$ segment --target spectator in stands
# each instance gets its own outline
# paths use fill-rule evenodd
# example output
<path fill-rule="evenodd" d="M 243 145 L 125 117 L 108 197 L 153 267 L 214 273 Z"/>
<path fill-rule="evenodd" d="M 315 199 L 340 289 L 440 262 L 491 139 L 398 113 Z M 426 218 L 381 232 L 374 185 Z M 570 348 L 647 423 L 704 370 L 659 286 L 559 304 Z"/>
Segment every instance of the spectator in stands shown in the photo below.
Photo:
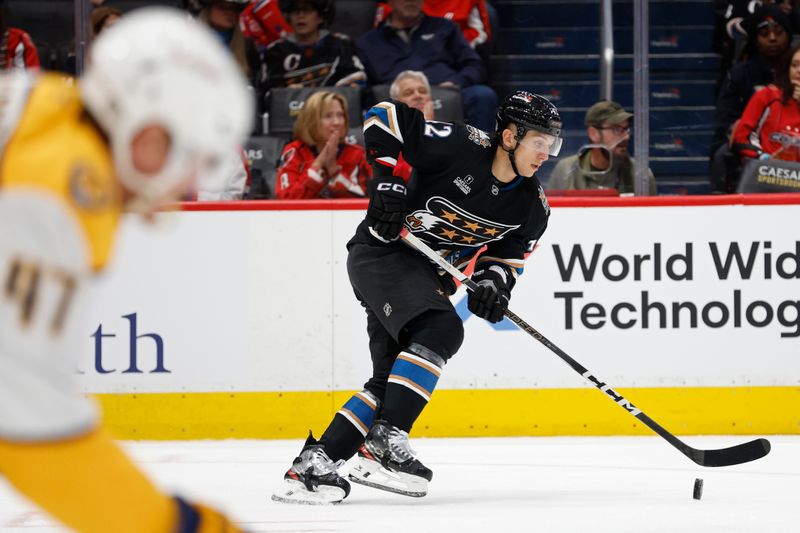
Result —
<path fill-rule="evenodd" d="M 184 10 L 190 13 L 193 17 L 197 17 L 204 8 L 207 0 L 182 0 L 182 5 Z M 90 0 L 96 5 L 100 5 L 105 1 L 103 0 Z"/>
<path fill-rule="evenodd" d="M 477 48 L 487 43 L 491 37 L 491 28 L 487 6 L 485 0 L 423 0 L 422 12 L 429 16 L 445 18 L 454 22 L 462 31 L 466 40 L 473 48 Z M 391 12 L 391 8 L 387 2 L 379 2 L 376 10 L 375 21 L 376 26 L 383 22 Z"/>
<path fill-rule="evenodd" d="M 428 80 L 424 73 L 419 71 L 408 70 L 402 72 L 396 76 L 390 87 L 389 93 L 391 99 L 402 102 L 413 108 L 417 109 L 422 112 L 426 120 L 434 120 L 434 109 L 430 85 Z"/>
<path fill-rule="evenodd" d="M 729 193 L 738 181 L 739 170 L 736 156 L 730 151 L 730 134 L 749 101 L 755 92 L 774 82 L 778 66 L 784 62 L 792 39 L 792 27 L 788 18 L 778 5 L 765 5 L 756 9 L 755 13 L 744 19 L 741 26 L 751 37 L 747 40 L 746 49 L 747 59 L 731 68 L 720 90 L 715 113 L 715 128 L 710 149 L 710 177 L 711 187 L 714 192 Z"/>
<path fill-rule="evenodd" d="M 486 79 L 486 69 L 480 57 L 466 41 L 458 27 L 450 21 L 439 17 L 429 17 L 422 12 L 422 0 L 391 0 L 387 3 L 393 9 L 388 18 L 376 28 L 370 31 L 356 41 L 356 46 L 371 85 L 390 84 L 397 74 L 405 70 L 416 70 L 424 72 L 432 84 L 443 86 L 459 86 L 462 91 L 465 121 L 484 130 L 491 131 L 494 127 L 494 114 L 498 99 L 492 89 L 483 84 Z"/>
<path fill-rule="evenodd" d="M 366 82 L 366 75 L 350 38 L 342 34 L 333 34 L 324 29 L 331 22 L 333 6 L 332 0 L 289 0 L 281 4 L 293 33 L 282 39 L 277 40 L 268 47 L 265 54 L 266 72 L 266 83 L 269 88 L 285 87 L 357 86 Z"/>
<path fill-rule="evenodd" d="M 0 70 L 23 69 L 38 69 L 40 66 L 40 62 L 37 49 L 33 41 L 28 33 L 20 29 L 9 26 L 7 8 L 5 2 L 0 2 L 0 35 L 2 35 L 0 43 Z"/>
<path fill-rule="evenodd" d="M 122 11 L 116 8 L 110 7 L 95 7 L 89 15 L 89 41 L 90 43 L 105 29 L 110 27 L 120 20 L 122 15 Z M 64 62 L 63 71 L 73 76 L 77 74 L 77 60 L 74 39 L 70 44 Z M 98 5 L 102 4 L 102 0 L 96 4 Z"/>
<path fill-rule="evenodd" d="M 346 100 L 338 93 L 327 91 L 319 91 L 310 96 L 306 101 L 294 125 L 294 140 L 284 148 L 277 170 L 276 197 L 280 199 L 366 197 L 368 181 L 371 177 L 371 168 L 367 162 L 365 152 L 362 147 L 344 142 L 348 129 L 348 113 Z"/>
<path fill-rule="evenodd" d="M 408 70 L 399 73 L 390 86 L 389 95 L 391 99 L 399 101 L 422 112 L 425 120 L 435 120 L 434 108 L 430 85 L 425 74 L 419 71 Z M 403 178 L 406 182 L 410 180 L 414 169 L 405 160 L 400 152 L 394 174 Z"/>
<path fill-rule="evenodd" d="M 584 119 L 588 137 L 591 143 L 577 154 L 561 159 L 551 173 L 549 184 L 549 188 L 564 190 L 606 189 L 616 189 L 621 194 L 634 193 L 635 160 L 628 153 L 632 114 L 628 112 L 618 103 L 611 101 L 599 101 L 589 108 Z M 648 195 L 657 195 L 657 187 L 652 171 L 648 168 Z"/>
<path fill-rule="evenodd" d="M 715 154 L 717 150 L 728 142 L 729 132 L 736 120 L 740 117 L 752 95 L 775 80 L 776 69 L 783 63 L 792 38 L 792 29 L 789 19 L 778 5 L 764 5 L 742 23 L 749 36 L 746 48 L 748 59 L 732 68 L 720 90 L 715 113 L 715 129 L 710 153 Z"/>
<path fill-rule="evenodd" d="M 98 7 L 91 12 L 89 19 L 90 40 L 94 40 L 103 30 L 110 27 L 120 20 L 122 16 L 122 11 L 112 7 Z"/>
<path fill-rule="evenodd" d="M 239 14 L 248 4 L 250 0 L 200 0 L 204 6 L 197 18 L 207 24 L 217 35 L 231 52 L 251 85 L 256 86 L 255 79 L 260 67 L 260 59 L 253 43 L 247 40 L 242 33 L 239 23 Z"/>
<path fill-rule="evenodd" d="M 225 160 L 220 162 L 214 172 L 206 172 L 198 179 L 196 196 L 192 199 L 200 201 L 227 201 L 243 199 L 247 187 L 250 183 L 250 175 L 244 150 L 230 151 L 226 156 Z"/>
<path fill-rule="evenodd" d="M 795 142 L 800 140 L 800 67 L 800 47 L 794 46 L 791 50 L 782 68 L 777 74 L 776 84 L 768 86 L 756 92 L 750 100 L 732 135 L 733 150 L 744 160 L 748 158 L 765 158 L 776 155 L 784 146 L 780 141 L 781 134 L 794 138 Z M 781 159 L 797 160 L 796 155 Z M 796 146 L 789 152 L 796 154 Z"/>
<path fill-rule="evenodd" d="M 749 33 L 745 26 L 745 20 L 752 15 L 761 7 L 767 5 L 774 5 L 780 8 L 789 19 L 794 33 L 798 33 L 800 29 L 800 14 L 798 10 L 798 0 L 714 0 L 715 9 L 721 9 L 725 35 L 731 39 L 736 40 L 747 37 Z"/>
<path fill-rule="evenodd" d="M 249 4 L 242 12 L 240 16 L 240 22 L 244 36 L 252 41 L 259 47 L 265 47 L 278 39 L 286 37 L 292 30 L 282 15 L 278 0 L 256 0 Z"/>

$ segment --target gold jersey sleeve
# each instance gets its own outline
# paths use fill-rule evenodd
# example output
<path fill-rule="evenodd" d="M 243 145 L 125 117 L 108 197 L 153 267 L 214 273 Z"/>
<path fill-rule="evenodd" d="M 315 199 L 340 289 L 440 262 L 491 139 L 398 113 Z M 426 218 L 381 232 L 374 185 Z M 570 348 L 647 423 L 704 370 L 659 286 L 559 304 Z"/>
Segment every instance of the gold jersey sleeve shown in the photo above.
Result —
<path fill-rule="evenodd" d="M 89 267 L 95 271 L 103 269 L 109 260 L 122 208 L 121 190 L 115 176 L 112 158 L 107 143 L 83 107 L 76 83 L 73 79 L 51 74 L 36 76 L 6 78 L 0 82 L 0 141 L 3 145 L 0 163 L 0 189 L 10 190 L 21 188 L 48 196 L 61 204 L 76 222 L 83 235 L 89 255 Z"/>

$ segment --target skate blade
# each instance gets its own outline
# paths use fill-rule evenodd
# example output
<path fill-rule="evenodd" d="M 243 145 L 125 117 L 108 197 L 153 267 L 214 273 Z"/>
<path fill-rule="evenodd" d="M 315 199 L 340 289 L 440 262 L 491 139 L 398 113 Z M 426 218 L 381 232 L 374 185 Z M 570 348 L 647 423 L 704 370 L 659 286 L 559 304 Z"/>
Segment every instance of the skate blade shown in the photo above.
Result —
<path fill-rule="evenodd" d="M 359 456 L 357 462 L 348 475 L 350 481 L 373 488 L 411 497 L 423 497 L 427 495 L 427 479 L 399 472 L 393 472 L 384 468 L 378 463 Z"/>
<path fill-rule="evenodd" d="M 284 480 L 284 485 L 270 497 L 274 501 L 284 503 L 306 505 L 334 505 L 340 503 L 346 495 L 343 490 L 336 487 L 324 486 L 319 486 L 317 491 L 308 491 L 303 483 L 295 481 Z"/>

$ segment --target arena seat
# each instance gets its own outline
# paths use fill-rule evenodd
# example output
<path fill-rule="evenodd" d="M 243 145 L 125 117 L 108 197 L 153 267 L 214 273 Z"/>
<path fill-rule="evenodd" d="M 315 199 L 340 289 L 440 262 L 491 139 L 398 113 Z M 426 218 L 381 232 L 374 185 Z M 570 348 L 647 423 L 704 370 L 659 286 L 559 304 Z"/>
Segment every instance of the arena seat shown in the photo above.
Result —
<path fill-rule="evenodd" d="M 270 135 L 286 135 L 291 133 L 295 120 L 305 101 L 312 94 L 320 90 L 329 90 L 342 94 L 348 103 L 348 116 L 351 128 L 362 125 L 361 102 L 361 89 L 352 87 L 326 87 L 324 88 L 282 88 L 272 89 L 267 95 L 267 103 L 265 108 L 269 110 L 268 122 Z"/>

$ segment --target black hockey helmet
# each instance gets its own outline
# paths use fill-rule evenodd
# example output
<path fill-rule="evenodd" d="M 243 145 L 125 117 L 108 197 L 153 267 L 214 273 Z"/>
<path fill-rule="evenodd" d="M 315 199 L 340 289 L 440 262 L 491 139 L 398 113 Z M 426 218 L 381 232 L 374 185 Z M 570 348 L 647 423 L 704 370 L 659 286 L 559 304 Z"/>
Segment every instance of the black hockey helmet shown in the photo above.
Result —
<path fill-rule="evenodd" d="M 298 5 L 305 4 L 309 5 L 315 9 L 321 16 L 323 20 L 323 26 L 328 28 L 331 24 L 335 14 L 335 9 L 333 0 L 279 0 L 279 10 L 286 15 L 294 10 Z"/>
<path fill-rule="evenodd" d="M 496 120 L 496 132 L 499 136 L 505 128 L 511 123 L 517 124 L 517 132 L 515 137 L 517 141 L 521 140 L 529 129 L 553 136 L 555 140 L 548 155 L 557 156 L 562 144 L 561 132 L 562 124 L 557 108 L 547 99 L 540 95 L 524 91 L 516 91 L 504 100 L 497 109 Z"/>

